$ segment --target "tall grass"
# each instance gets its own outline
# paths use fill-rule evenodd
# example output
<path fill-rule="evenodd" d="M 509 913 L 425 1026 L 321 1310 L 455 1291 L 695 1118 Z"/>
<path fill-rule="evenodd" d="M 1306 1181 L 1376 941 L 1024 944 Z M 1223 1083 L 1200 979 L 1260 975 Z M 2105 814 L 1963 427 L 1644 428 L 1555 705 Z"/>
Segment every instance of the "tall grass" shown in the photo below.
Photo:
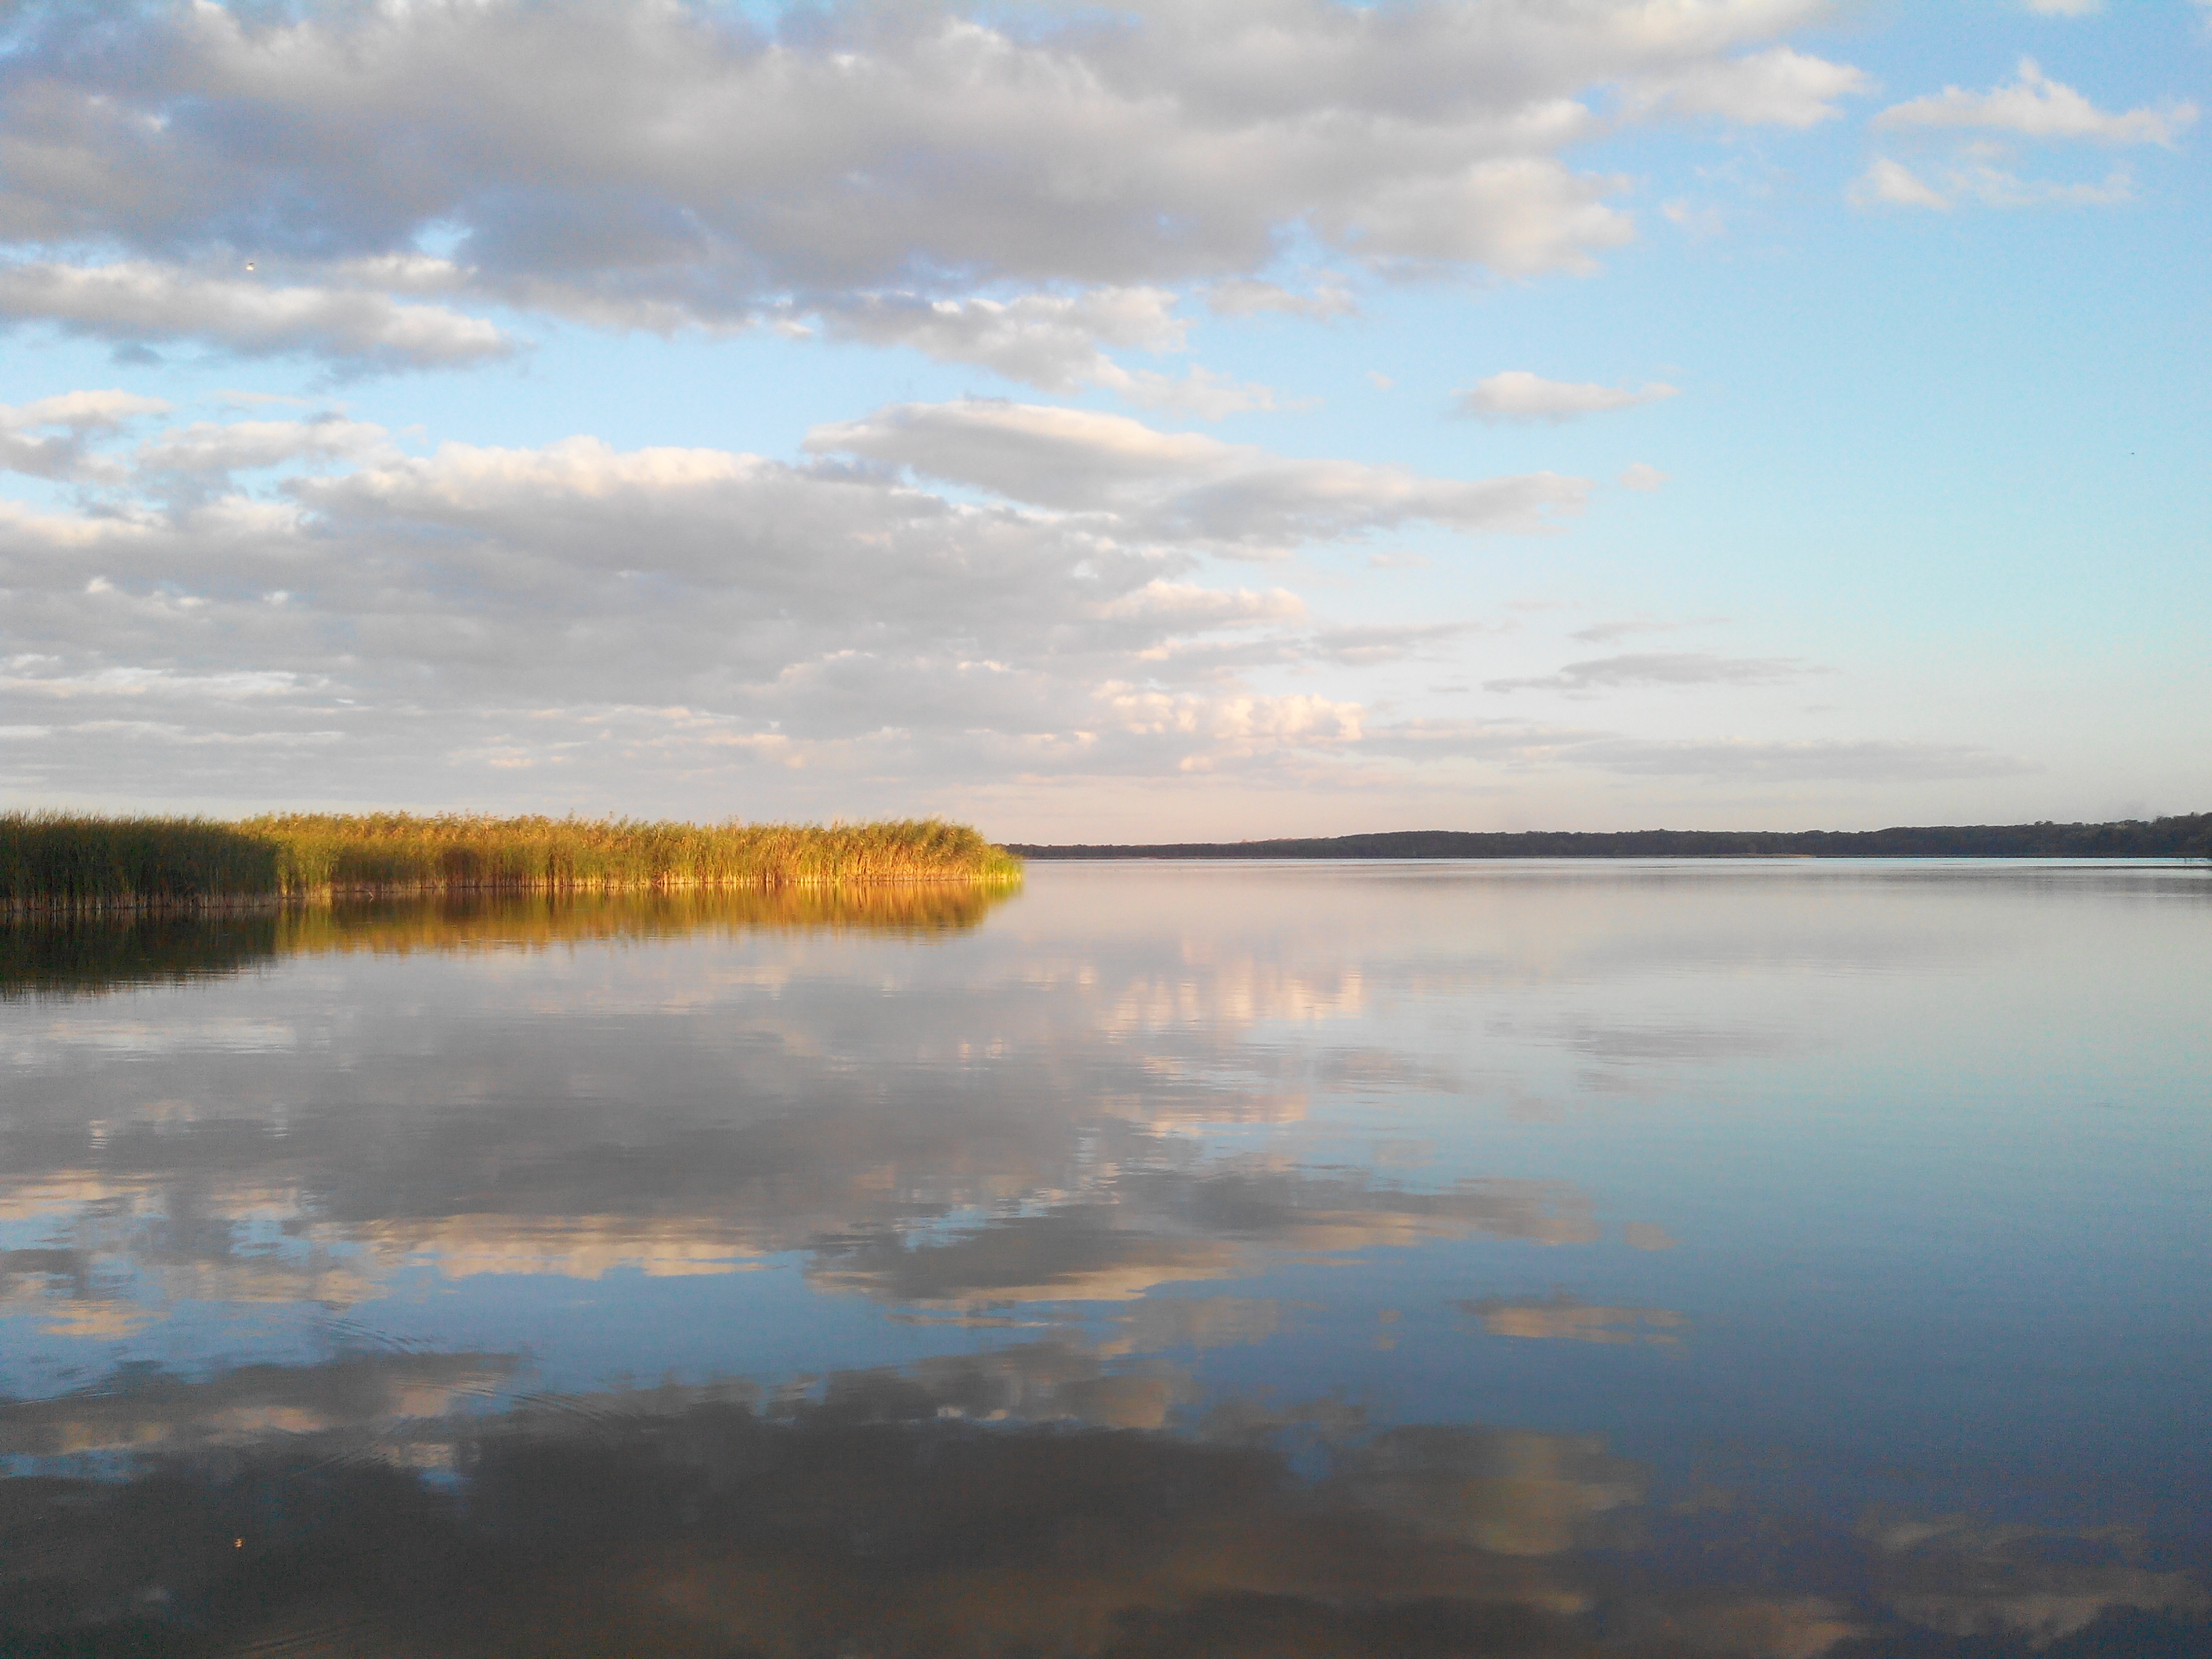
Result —
<path fill-rule="evenodd" d="M 377 814 L 374 815 L 272 815 L 243 820 L 236 828 L 277 847 L 277 884 L 283 892 L 508 890 L 611 890 L 702 886 L 823 885 L 947 879 L 1005 881 L 1018 878 L 1021 863 L 969 828 L 933 820 L 893 821 L 851 826 L 702 825 L 670 822 Z"/>
<path fill-rule="evenodd" d="M 0 904 L 13 909 L 85 909 L 246 899 L 472 891 L 672 890 L 679 888 L 822 886 L 934 881 L 1007 884 L 1018 880 L 1022 862 L 967 827 L 925 819 L 832 826 L 758 825 L 394 813 L 364 815 L 269 814 L 228 824 L 200 819 L 26 814 L 0 815 Z"/>
<path fill-rule="evenodd" d="M 92 909 L 174 901 L 240 898 L 278 891 L 278 848 L 273 842 L 234 826 L 198 818 L 141 817 L 115 818 L 49 813 L 0 815 L 0 902 L 11 908 Z"/>

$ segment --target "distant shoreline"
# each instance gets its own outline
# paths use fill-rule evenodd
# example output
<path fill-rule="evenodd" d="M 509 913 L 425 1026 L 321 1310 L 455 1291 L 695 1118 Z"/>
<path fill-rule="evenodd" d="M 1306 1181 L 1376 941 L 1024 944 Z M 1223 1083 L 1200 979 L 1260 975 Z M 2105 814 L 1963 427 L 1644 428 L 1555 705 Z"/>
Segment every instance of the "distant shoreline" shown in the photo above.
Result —
<path fill-rule="evenodd" d="M 1403 859 L 1613 859 L 1645 857 L 1869 857 L 2117 858 L 2176 857 L 2212 859 L 2212 812 L 2097 823 L 2041 823 L 2009 825 L 1900 827 L 1864 831 L 1706 831 L 1656 830 L 1614 832 L 1473 832 L 1436 830 L 1221 842 L 1051 845 L 1006 843 L 1006 851 L 1027 860 L 1176 859 L 1376 860 Z"/>

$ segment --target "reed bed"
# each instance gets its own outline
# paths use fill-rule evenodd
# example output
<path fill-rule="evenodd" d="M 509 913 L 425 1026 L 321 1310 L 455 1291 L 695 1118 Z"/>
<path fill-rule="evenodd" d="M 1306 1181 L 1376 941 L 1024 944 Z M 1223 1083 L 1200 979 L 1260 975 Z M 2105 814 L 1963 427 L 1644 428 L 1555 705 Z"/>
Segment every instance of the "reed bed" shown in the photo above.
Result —
<path fill-rule="evenodd" d="M 1022 862 L 968 827 L 927 819 L 825 826 L 720 824 L 532 817 L 276 814 L 225 823 L 204 819 L 15 813 L 0 817 L 0 907 L 16 911 L 217 906 L 261 900 L 485 891 L 613 891 L 729 887 L 824 887 L 933 881 L 1006 885 L 1019 881 Z"/>
<path fill-rule="evenodd" d="M 0 901 L 12 909 L 100 910 L 177 902 L 240 899 L 278 893 L 278 847 L 236 826 L 200 818 L 147 817 L 109 817 L 49 813 L 0 816 Z"/>

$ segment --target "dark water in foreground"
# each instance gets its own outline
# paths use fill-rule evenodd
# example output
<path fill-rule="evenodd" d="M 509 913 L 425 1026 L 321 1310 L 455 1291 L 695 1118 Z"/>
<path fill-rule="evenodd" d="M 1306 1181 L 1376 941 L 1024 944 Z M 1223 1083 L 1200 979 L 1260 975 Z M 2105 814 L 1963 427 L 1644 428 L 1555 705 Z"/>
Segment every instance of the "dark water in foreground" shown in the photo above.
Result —
<path fill-rule="evenodd" d="M 2201 866 L 1799 863 L 1036 866 L 1021 895 L 510 902 L 0 933 L 0 1653 L 60 1653 L 1819 1656 L 2212 1653 L 2212 874 Z"/>

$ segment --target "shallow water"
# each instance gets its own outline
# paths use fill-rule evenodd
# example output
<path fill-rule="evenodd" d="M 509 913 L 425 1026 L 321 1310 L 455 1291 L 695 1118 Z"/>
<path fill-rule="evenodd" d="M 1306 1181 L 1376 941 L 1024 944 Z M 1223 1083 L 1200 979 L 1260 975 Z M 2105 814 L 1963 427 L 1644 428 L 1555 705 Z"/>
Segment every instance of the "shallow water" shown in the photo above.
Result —
<path fill-rule="evenodd" d="M 0 935 L 0 1645 L 115 1651 L 989 1653 L 2141 1654 L 2212 1651 L 2212 1298 L 2203 1237 L 2212 1174 L 2212 873 L 2193 866 L 1783 860 L 1740 863 L 1036 864 L 1019 894 L 416 905 Z"/>

